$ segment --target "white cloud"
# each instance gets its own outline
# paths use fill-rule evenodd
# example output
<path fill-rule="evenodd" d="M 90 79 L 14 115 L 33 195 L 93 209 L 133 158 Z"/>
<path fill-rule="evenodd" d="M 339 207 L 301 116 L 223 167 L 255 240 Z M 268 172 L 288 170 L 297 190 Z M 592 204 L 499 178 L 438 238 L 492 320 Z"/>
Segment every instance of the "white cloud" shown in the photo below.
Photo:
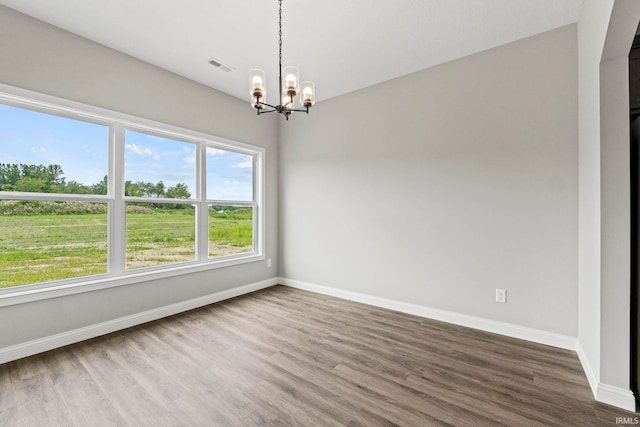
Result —
<path fill-rule="evenodd" d="M 43 147 L 32 147 L 31 150 L 33 153 L 40 152 L 44 152 L 47 150 Z"/>
<path fill-rule="evenodd" d="M 183 152 L 187 154 L 182 159 L 185 164 L 190 165 L 194 165 L 195 163 L 195 147 L 185 146 L 183 148 Z"/>
<path fill-rule="evenodd" d="M 161 157 L 150 148 L 144 148 L 136 144 L 126 144 L 125 146 L 127 150 L 133 153 L 141 156 L 145 156 L 152 157 L 152 159 L 157 160 Z"/>
<path fill-rule="evenodd" d="M 218 149 L 211 147 L 207 147 L 206 149 L 207 155 L 215 156 L 216 155 L 221 155 L 226 153 L 226 151 L 219 149 Z"/>
<path fill-rule="evenodd" d="M 183 162 L 188 165 L 192 165 L 195 164 L 195 157 L 194 155 L 190 155 L 183 158 Z"/>
<path fill-rule="evenodd" d="M 250 168 L 254 165 L 253 164 L 252 160 L 248 160 L 232 166 L 234 168 Z"/>

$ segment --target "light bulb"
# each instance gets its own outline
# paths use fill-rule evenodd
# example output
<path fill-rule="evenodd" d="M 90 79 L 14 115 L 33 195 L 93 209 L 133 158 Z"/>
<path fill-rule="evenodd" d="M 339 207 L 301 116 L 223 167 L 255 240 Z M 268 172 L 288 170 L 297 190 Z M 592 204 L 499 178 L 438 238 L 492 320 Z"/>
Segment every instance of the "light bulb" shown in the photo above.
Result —
<path fill-rule="evenodd" d="M 308 87 L 305 87 L 303 90 L 303 95 L 304 103 L 309 102 L 311 102 L 311 99 L 313 92 L 312 88 Z"/>
<path fill-rule="evenodd" d="M 288 74 L 285 79 L 287 88 L 289 90 L 295 90 L 296 84 L 296 76 L 293 74 Z"/>
<path fill-rule="evenodd" d="M 253 89 L 262 89 L 263 81 L 261 77 L 257 75 L 254 75 L 252 79 Z"/>
<path fill-rule="evenodd" d="M 311 107 L 315 102 L 315 86 L 313 82 L 307 81 L 303 81 L 305 82 L 300 83 L 300 101 L 304 107 Z"/>

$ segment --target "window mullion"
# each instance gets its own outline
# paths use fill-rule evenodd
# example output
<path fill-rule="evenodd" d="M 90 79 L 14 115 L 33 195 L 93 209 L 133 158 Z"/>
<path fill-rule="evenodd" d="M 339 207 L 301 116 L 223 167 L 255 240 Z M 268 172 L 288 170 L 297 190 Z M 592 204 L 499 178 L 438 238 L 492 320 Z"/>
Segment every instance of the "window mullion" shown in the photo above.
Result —
<path fill-rule="evenodd" d="M 196 191 L 198 200 L 196 212 L 196 247 L 197 260 L 202 261 L 207 260 L 209 254 L 208 219 L 208 206 L 206 198 L 206 145 L 202 143 L 198 143 L 196 153 Z"/>
<path fill-rule="evenodd" d="M 126 205 L 124 199 L 124 126 L 117 124 L 112 127 L 113 137 L 111 138 L 110 163 L 110 193 L 112 200 L 110 205 L 109 220 L 110 243 L 109 250 L 109 271 L 113 274 L 119 274 L 125 271 L 126 255 Z"/>

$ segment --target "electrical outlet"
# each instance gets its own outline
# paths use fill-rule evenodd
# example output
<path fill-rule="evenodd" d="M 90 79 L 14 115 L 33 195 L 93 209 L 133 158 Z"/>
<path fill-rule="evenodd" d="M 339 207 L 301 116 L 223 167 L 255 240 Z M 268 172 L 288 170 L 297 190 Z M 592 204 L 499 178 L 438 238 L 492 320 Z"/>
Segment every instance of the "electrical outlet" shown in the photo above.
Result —
<path fill-rule="evenodd" d="M 507 291 L 504 289 L 496 289 L 496 302 L 502 303 L 506 303 Z"/>
<path fill-rule="evenodd" d="M 268 259 L 266 260 L 267 268 L 271 268 L 272 264 L 272 260 L 270 259 Z"/>

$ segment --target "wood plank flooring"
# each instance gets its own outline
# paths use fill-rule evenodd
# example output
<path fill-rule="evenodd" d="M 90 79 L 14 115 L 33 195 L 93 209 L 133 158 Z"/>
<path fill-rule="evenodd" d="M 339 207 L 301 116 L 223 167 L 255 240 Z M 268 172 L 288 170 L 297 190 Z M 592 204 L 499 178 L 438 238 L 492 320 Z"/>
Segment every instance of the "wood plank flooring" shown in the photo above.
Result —
<path fill-rule="evenodd" d="M 617 417 L 633 417 L 637 415 L 595 402 L 579 362 L 572 352 L 514 339 L 281 286 L 268 289 L 35 356 L 0 365 L 0 426 L 255 426 L 593 426 L 616 425 Z"/>

